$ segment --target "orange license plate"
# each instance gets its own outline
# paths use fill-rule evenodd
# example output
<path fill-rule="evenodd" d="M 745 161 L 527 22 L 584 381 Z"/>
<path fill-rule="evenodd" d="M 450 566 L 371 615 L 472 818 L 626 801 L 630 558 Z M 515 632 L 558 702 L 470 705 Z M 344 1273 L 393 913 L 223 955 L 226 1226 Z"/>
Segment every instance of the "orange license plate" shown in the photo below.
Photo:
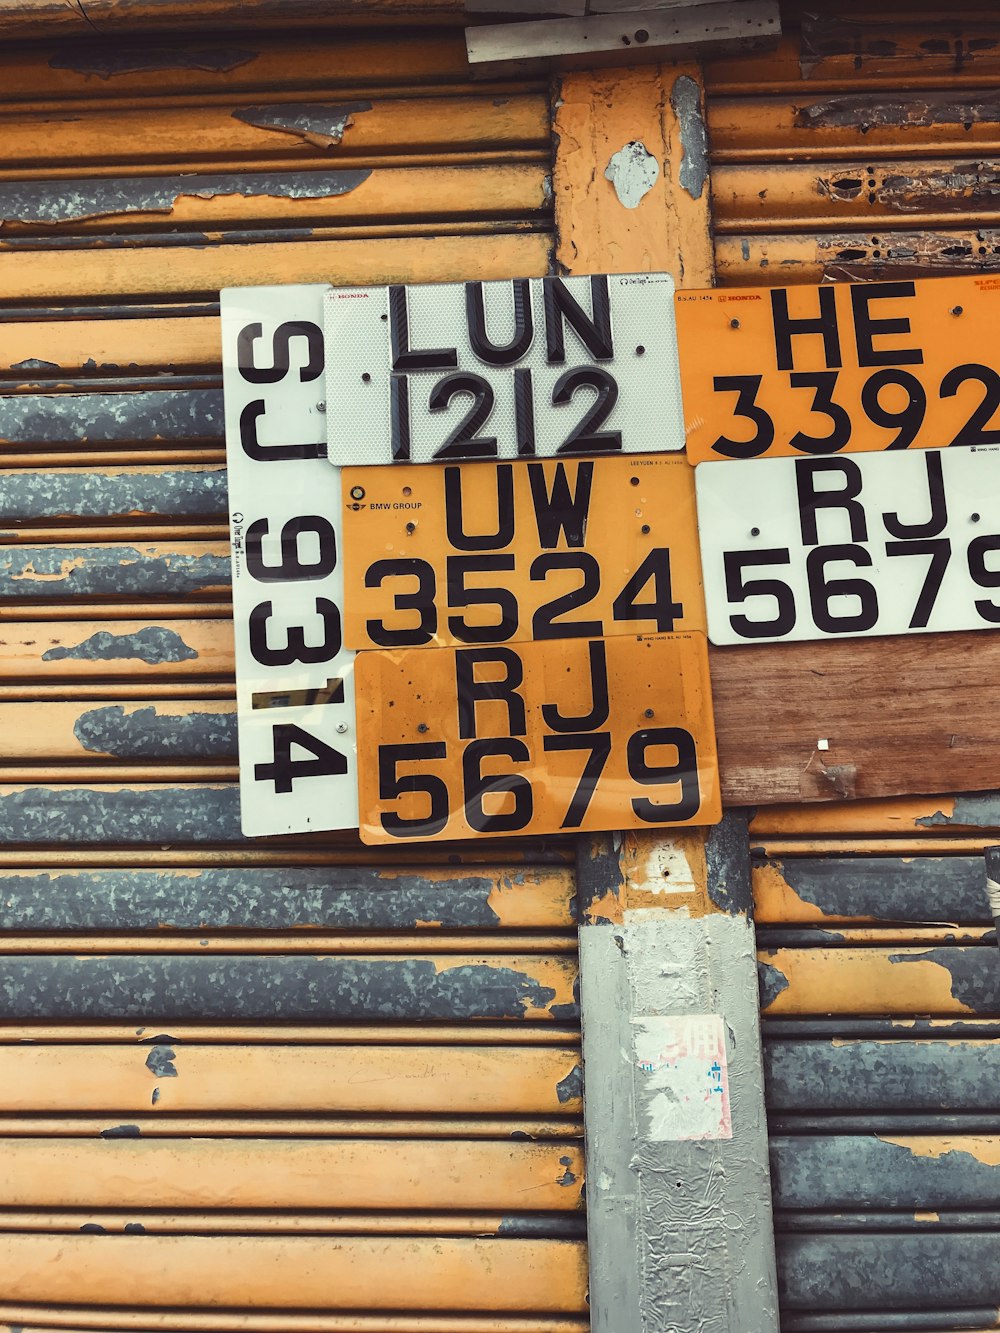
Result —
<path fill-rule="evenodd" d="M 345 645 L 356 648 L 404 648 L 705 631 L 705 617 L 692 472 L 677 455 L 450 465 L 343 469 Z"/>
<path fill-rule="evenodd" d="M 1000 444 L 1000 349 L 995 332 L 1000 309 L 1000 278 L 986 276 L 683 292 L 675 296 L 688 459 L 690 463 L 771 456 L 824 456 L 840 453 Z"/>
<path fill-rule="evenodd" d="M 716 823 L 722 816 L 705 635 L 675 634 L 488 646 L 360 653 L 355 660 L 359 766 L 360 834 L 366 844 Z"/>

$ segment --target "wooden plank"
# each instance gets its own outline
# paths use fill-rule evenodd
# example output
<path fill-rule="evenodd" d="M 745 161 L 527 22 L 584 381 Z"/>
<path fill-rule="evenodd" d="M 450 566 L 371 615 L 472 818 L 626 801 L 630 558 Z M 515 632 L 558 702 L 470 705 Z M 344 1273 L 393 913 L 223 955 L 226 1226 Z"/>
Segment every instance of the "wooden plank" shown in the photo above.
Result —
<path fill-rule="evenodd" d="M 1000 267 L 1000 231 L 994 227 L 972 230 L 959 227 L 934 230 L 900 230 L 887 227 L 872 233 L 844 231 L 799 235 L 792 234 L 721 236 L 716 241 L 716 264 L 720 284 L 749 286 L 833 280 L 889 280 L 993 272 Z"/>
<path fill-rule="evenodd" d="M 0 869 L 0 928 L 1 932 L 126 931 L 157 929 L 210 931 L 365 930 L 570 930 L 574 924 L 574 878 L 567 868 L 482 866 L 473 870 L 454 866 L 439 866 L 432 871 L 325 866 L 320 870 L 309 868 L 206 867 L 199 870 L 93 868 L 59 872 Z"/>
<path fill-rule="evenodd" d="M 734 806 L 898 795 L 921 790 L 990 790 L 1000 787 L 1000 640 L 994 634 L 971 633 L 894 638 L 712 649 L 710 655 L 723 799 Z"/>
<path fill-rule="evenodd" d="M 922 1114 L 973 1112 L 989 1115 L 1000 1111 L 1000 1090 L 995 1077 L 996 1041 L 947 1038 L 909 1040 L 902 1029 L 898 1037 L 871 1040 L 831 1039 L 768 1039 L 763 1050 L 769 1110 L 773 1113 L 854 1113 L 871 1116 L 903 1113 Z"/>
<path fill-rule="evenodd" d="M 920 160 L 938 155 L 989 156 L 1000 152 L 1000 102 L 985 92 L 953 83 L 947 89 L 887 92 L 852 91 L 831 93 L 812 92 L 806 83 L 791 100 L 786 96 L 714 97 L 707 106 L 713 163 L 815 161 L 847 159 L 856 154 L 863 136 L 864 163 L 880 162 L 884 172 L 895 159 Z"/>
<path fill-rule="evenodd" d="M 5 132 L 0 147 L 0 176 L 53 179 L 65 174 L 123 178 L 166 169 L 170 174 L 193 171 L 223 171 L 237 163 L 248 171 L 263 170 L 272 165 L 330 167 L 332 148 L 338 165 L 370 164 L 397 156 L 447 159 L 457 153 L 497 154 L 528 150 L 549 152 L 548 99 L 542 94 L 513 92 L 507 96 L 393 97 L 386 100 L 289 97 L 284 91 L 260 105 L 236 102 L 191 106 L 105 108 L 61 112 L 11 111 L 4 117 Z"/>
<path fill-rule="evenodd" d="M 21 1139 L 5 1143 L 0 1175 L 0 1207 L 248 1208 L 333 1209 L 514 1209 L 571 1211 L 582 1208 L 583 1153 L 578 1145 L 404 1140 L 183 1141 L 119 1138 L 102 1140 Z"/>
<path fill-rule="evenodd" d="M 79 620 L 18 623 L 12 620 L 0 620 L 0 681 L 96 681 L 125 675 L 134 680 L 156 682 L 202 677 L 232 677 L 234 666 L 231 622 L 211 619 L 172 619 L 166 624 L 147 617 L 141 620 Z"/>
<path fill-rule="evenodd" d="M 345 1237 L 334 1240 L 294 1237 L 54 1236 L 0 1235 L 0 1267 L 7 1301 L 74 1302 L 91 1305 L 122 1299 L 122 1273 L 128 1273 L 128 1301 L 135 1306 L 198 1306 L 280 1310 L 408 1310 L 582 1312 L 586 1306 L 586 1247 L 583 1242 L 552 1241 Z"/>
<path fill-rule="evenodd" d="M 860 858 L 853 856 L 771 859 L 752 868 L 756 923 L 807 923 L 811 925 L 846 922 L 946 922 L 950 930 L 955 924 L 986 925 L 991 919 L 985 888 L 984 862 L 981 857 Z"/>
<path fill-rule="evenodd" d="M 473 1045 L 477 1028 L 460 1045 L 398 1043 L 383 1029 L 384 1043 L 319 1045 L 227 1043 L 190 1044 L 182 1038 L 169 1044 L 100 1045 L 0 1044 L 0 1112 L 56 1115 L 67 1118 L 93 1112 L 117 1115 L 205 1115 L 212 1113 L 307 1116 L 326 1115 L 421 1117 L 430 1115 L 549 1116 L 580 1113 L 582 1088 L 579 1050 L 576 1046 Z M 281 1033 L 272 1026 L 269 1039 L 274 1043 Z M 158 1100 L 151 1104 L 152 1089 L 159 1088 Z"/>
<path fill-rule="evenodd" d="M 301 229 L 305 239 L 313 227 L 347 224 L 463 221 L 541 216 L 549 210 L 549 193 L 545 164 L 377 167 L 351 166 L 333 169 L 249 171 L 145 176 L 0 182 L 0 219 L 6 239 L 42 236 L 49 247 L 57 247 L 60 235 L 89 236 L 157 231 L 214 231 L 220 228 Z"/>
<path fill-rule="evenodd" d="M 1000 1013 L 1000 972 L 993 949 L 984 947 L 898 948 L 770 948 L 759 951 L 762 1011 L 770 1015 L 807 1014 L 938 1015 L 967 1014 L 992 1017 Z"/>
<path fill-rule="evenodd" d="M 406 237 L 325 241 L 260 242 L 251 246 L 237 243 L 212 247 L 185 246 L 141 249 L 86 249 L 62 253 L 11 251 L 0 252 L 0 287 L 7 302 L 45 302 L 82 297 L 133 297 L 214 295 L 221 287 L 291 283 L 328 282 L 338 285 L 367 285 L 413 281 L 460 281 L 473 271 L 482 279 L 545 275 L 549 267 L 551 239 L 543 234 L 511 232 L 474 236 Z"/>
<path fill-rule="evenodd" d="M 766 230 L 789 232 L 799 228 L 830 232 L 845 229 L 870 231 L 888 228 L 948 228 L 958 221 L 963 227 L 990 226 L 996 222 L 996 194 L 1000 163 L 986 156 L 971 158 L 971 154 L 959 160 L 937 157 L 885 164 L 871 162 L 868 157 L 845 158 L 817 164 L 761 164 L 721 165 L 712 170 L 713 205 L 718 233 L 739 233 Z M 904 246 L 906 237 L 897 233 L 893 243 Z"/>
<path fill-rule="evenodd" d="M 5 992 L 0 997 L 0 1019 L 131 1019 L 146 1023 L 154 1013 L 164 1025 L 176 1020 L 362 1021 L 375 1015 L 384 1021 L 461 1021 L 466 1020 L 577 1021 L 579 1010 L 573 992 L 577 971 L 575 959 L 559 955 L 336 956 L 254 955 L 250 945 L 245 955 L 202 955 L 193 940 L 191 955 L 8 956 L 4 962 Z"/>

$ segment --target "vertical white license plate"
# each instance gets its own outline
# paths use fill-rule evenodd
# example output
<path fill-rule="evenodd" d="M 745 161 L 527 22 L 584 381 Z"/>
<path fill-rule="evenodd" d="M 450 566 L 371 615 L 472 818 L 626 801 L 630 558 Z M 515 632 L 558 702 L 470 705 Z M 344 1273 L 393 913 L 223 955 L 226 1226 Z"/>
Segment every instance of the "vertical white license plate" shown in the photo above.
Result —
<path fill-rule="evenodd" d="M 354 828 L 358 823 L 353 655 L 342 644 L 343 583 L 339 470 L 332 469 L 325 456 L 323 284 L 227 290 L 221 294 L 224 386 L 232 561 L 242 828 L 247 837 Z"/>
<path fill-rule="evenodd" d="M 1000 446 L 946 449 L 700 464 L 696 469 L 697 506 L 710 641 L 720 645 L 985 629 L 1000 626 Z"/>

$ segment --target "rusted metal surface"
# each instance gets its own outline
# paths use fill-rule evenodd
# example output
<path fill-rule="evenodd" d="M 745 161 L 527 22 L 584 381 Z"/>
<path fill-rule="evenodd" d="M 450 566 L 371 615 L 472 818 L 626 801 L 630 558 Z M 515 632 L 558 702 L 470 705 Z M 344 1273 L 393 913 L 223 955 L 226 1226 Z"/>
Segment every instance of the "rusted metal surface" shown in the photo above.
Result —
<path fill-rule="evenodd" d="M 856 155 L 862 135 L 865 163 L 878 162 L 885 169 L 887 159 L 907 158 L 916 161 L 941 154 L 995 153 L 1000 147 L 1000 102 L 992 91 L 952 88 L 939 90 L 877 91 L 817 94 L 805 89 L 791 97 L 719 97 L 710 102 L 708 114 L 713 163 L 757 161 L 822 161 Z"/>
<path fill-rule="evenodd" d="M 404 872 L 358 867 L 311 869 L 206 868 L 196 872 L 89 869 L 63 873 L 0 870 L 0 931 L 9 932 L 174 929 L 280 931 L 306 928 L 332 930 L 486 930 L 573 927 L 573 881 L 568 871 L 493 867 L 476 872 L 442 866 L 431 872 Z"/>
<path fill-rule="evenodd" d="M 92 471 L 81 468 L 38 472 L 22 469 L 0 470 L 0 522 L 24 524 L 71 520 L 102 520 L 110 526 L 110 521 L 176 518 L 224 521 L 227 507 L 226 476 L 223 468 L 188 467 L 174 469 L 154 468 L 133 468 Z"/>
<path fill-rule="evenodd" d="M 232 676 L 233 654 L 230 624 L 215 620 L 170 620 L 158 623 L 147 618 L 138 620 L 80 620 L 38 623 L 4 620 L 0 632 L 0 681 L 96 681 L 125 675 L 134 680 L 167 681 L 186 678 Z M 115 692 L 113 687 L 105 686 L 105 699 Z"/>
<path fill-rule="evenodd" d="M 716 257 L 720 283 L 748 285 L 772 282 L 776 284 L 830 280 L 869 280 L 942 276 L 972 272 L 991 272 L 1000 267 L 1000 233 L 994 228 L 956 229 L 929 231 L 922 230 L 888 231 L 881 234 L 822 232 L 811 236 L 788 233 L 769 235 L 722 236 L 716 243 Z"/>
<path fill-rule="evenodd" d="M 983 859 L 976 857 L 864 858 L 828 856 L 770 860 L 754 866 L 753 876 L 757 923 L 810 923 L 856 921 L 889 922 L 942 922 L 971 925 L 988 923 L 989 913 L 983 885 Z"/>
<path fill-rule="evenodd" d="M 952 88 L 958 82 L 964 88 L 994 88 L 1000 68 L 1000 26 L 990 8 L 974 8 L 948 12 L 939 7 L 916 12 L 912 6 L 905 10 L 840 3 L 832 13 L 828 7 L 813 5 L 803 12 L 800 31 L 789 31 L 776 50 L 706 61 L 706 85 L 711 93 L 792 92 L 809 97 L 821 92 L 843 93 L 845 89 L 873 92 L 893 88 Z"/>
<path fill-rule="evenodd" d="M 1000 196 L 1000 161 L 932 158 L 928 160 L 873 164 L 855 159 L 817 165 L 769 166 L 765 173 L 759 164 L 717 167 L 712 178 L 717 233 L 743 233 L 758 229 L 785 232 L 799 228 L 831 233 L 841 228 L 869 231 L 873 228 L 919 228 L 922 232 L 960 222 L 964 227 L 994 225 Z M 873 250 L 888 247 L 901 258 L 908 237 L 898 230 Z"/>
<path fill-rule="evenodd" d="M 986 947 L 898 948 L 817 947 L 807 948 L 781 948 L 760 950 L 761 996 L 763 1013 L 786 1014 L 963 1014 L 993 1016 L 1000 1014 L 1000 974 L 993 949 Z"/>
<path fill-rule="evenodd" d="M 182 1020 L 361 1021 L 376 1016 L 383 1021 L 529 1020 L 575 1022 L 579 1011 L 574 995 L 576 961 L 558 956 L 433 957 L 207 956 L 194 953 L 187 956 L 159 955 L 12 957 L 5 962 L 5 989 L 0 998 L 0 1018 L 68 1020 L 122 1018 L 143 1022 L 155 1013 L 160 1021 Z"/>
<path fill-rule="evenodd" d="M 1000 1287 L 1000 1265 L 995 1236 L 989 1232 L 894 1234 L 783 1235 L 778 1242 L 779 1293 L 785 1310 L 900 1310 L 917 1305 L 927 1311 L 936 1307 L 990 1305 Z"/>
<path fill-rule="evenodd" d="M 119 597 L 132 598 L 139 602 L 167 598 L 203 598 L 228 594 L 230 583 L 228 544 L 181 543 L 134 546 L 0 546 L 0 602 Z"/>
<path fill-rule="evenodd" d="M 830 1135 L 772 1136 L 770 1143 L 772 1178 L 776 1208 L 830 1211 L 856 1210 L 996 1208 L 1000 1202 L 1000 1136 L 972 1135 L 937 1136 L 929 1135 L 894 1136 L 884 1131 L 870 1136 Z"/>
<path fill-rule="evenodd" d="M 156 390 L 116 393 L 10 395 L 0 396 L 0 444 L 25 446 L 78 445 L 152 441 L 167 443 L 219 440 L 224 434 L 222 389 L 195 390 Z"/>

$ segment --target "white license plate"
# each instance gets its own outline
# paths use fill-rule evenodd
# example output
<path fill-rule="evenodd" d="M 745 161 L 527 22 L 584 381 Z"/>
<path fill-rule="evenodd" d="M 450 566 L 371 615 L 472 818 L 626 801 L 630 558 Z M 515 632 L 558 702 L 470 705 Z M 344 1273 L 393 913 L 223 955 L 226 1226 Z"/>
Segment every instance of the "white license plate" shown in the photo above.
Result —
<path fill-rule="evenodd" d="M 843 455 L 823 458 L 781 458 L 699 466 L 696 470 L 697 507 L 710 640 L 719 645 L 984 629 L 1000 626 L 1000 446 L 904 453 Z"/>
<path fill-rule="evenodd" d="M 447 462 L 681 450 L 684 444 L 672 279 L 669 274 L 629 274 L 330 290 L 326 300 L 328 449 L 330 462 L 340 465 Z"/>
<path fill-rule="evenodd" d="M 342 646 L 343 574 L 339 474 L 326 463 L 324 438 L 322 301 L 325 285 L 290 286 L 223 290 L 221 298 L 224 384 L 232 560 L 242 830 L 248 836 L 332 830 L 357 827 L 357 796 L 353 653 Z"/>

